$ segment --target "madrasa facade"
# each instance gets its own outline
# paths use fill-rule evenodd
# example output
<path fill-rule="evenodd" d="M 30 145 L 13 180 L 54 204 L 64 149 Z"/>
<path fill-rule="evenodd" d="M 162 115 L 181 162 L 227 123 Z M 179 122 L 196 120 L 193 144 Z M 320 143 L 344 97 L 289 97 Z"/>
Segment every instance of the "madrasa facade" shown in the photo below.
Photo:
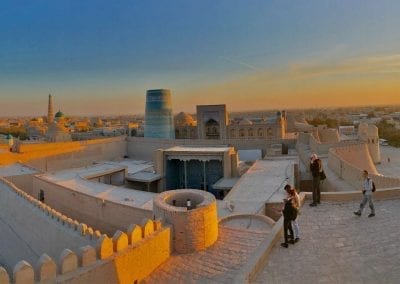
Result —
<path fill-rule="evenodd" d="M 245 118 L 229 120 L 225 104 L 220 105 L 197 105 L 196 120 L 189 114 L 182 112 L 175 116 L 174 122 L 176 139 L 214 139 L 218 140 L 229 139 L 265 139 L 269 140 L 276 139 L 284 139 L 287 126 L 286 111 L 279 111 L 273 116 L 265 118 Z"/>

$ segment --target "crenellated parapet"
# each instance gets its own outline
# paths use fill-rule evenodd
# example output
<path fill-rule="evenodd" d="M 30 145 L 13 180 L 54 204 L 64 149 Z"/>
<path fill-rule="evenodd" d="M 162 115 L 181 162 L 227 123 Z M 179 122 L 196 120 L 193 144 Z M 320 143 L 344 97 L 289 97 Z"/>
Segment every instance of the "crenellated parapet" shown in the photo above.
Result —
<path fill-rule="evenodd" d="M 101 232 L 90 227 L 85 224 L 78 221 L 74 220 L 52 208 L 44 203 L 36 199 L 22 190 L 17 187 L 11 182 L 4 178 L 0 177 L 0 183 L 1 183 L 7 186 L 7 188 L 15 193 L 20 197 L 42 212 L 46 216 L 56 222 L 60 225 L 64 226 L 66 229 L 71 231 L 78 235 L 83 236 L 89 240 L 97 240 L 101 236 Z"/>
<path fill-rule="evenodd" d="M 95 246 L 87 245 L 79 248 L 77 252 L 67 249 L 63 250 L 58 259 L 53 259 L 46 254 L 42 255 L 35 264 L 31 264 L 24 260 L 22 260 L 15 265 L 12 275 L 8 275 L 7 271 L 2 267 L 0 267 L 0 283 L 4 284 L 11 283 L 19 284 L 26 283 L 61 283 L 71 281 L 71 279 L 84 283 L 88 281 L 105 282 L 101 277 L 105 273 L 112 271 L 115 275 L 107 276 L 124 283 L 131 283 L 142 280 L 148 275 L 159 265 L 170 257 L 170 227 L 163 228 L 161 222 L 157 220 L 144 220 L 141 225 L 132 224 L 127 228 L 126 232 L 117 231 L 112 238 L 104 234 L 97 237 Z M 85 224 L 74 224 L 72 228 L 81 234 L 87 234 L 89 229 Z M 56 216 L 50 209 L 49 214 Z M 114 269 L 109 269 L 111 265 Z"/>

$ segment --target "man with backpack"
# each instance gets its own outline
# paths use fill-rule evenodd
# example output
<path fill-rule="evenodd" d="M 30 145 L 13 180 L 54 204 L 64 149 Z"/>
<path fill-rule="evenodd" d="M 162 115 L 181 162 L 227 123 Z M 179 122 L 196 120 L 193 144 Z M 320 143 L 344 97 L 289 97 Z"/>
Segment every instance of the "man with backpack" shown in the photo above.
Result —
<path fill-rule="evenodd" d="M 368 171 L 364 170 L 363 173 L 363 179 L 364 177 L 362 193 L 363 193 L 363 198 L 358 211 L 353 212 L 356 216 L 361 216 L 363 210 L 368 201 L 369 202 L 369 206 L 371 210 L 371 213 L 367 216 L 369 217 L 373 217 L 375 216 L 375 212 L 374 205 L 372 201 L 372 193 L 376 191 L 375 185 L 371 178 L 368 175 Z"/>

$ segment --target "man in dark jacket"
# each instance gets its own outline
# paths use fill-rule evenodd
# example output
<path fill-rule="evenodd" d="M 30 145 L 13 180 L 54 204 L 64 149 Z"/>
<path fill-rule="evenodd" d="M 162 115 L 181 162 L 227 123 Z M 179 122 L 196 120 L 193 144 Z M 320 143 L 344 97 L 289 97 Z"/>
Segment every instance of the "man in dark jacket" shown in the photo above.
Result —
<path fill-rule="evenodd" d="M 320 175 L 322 171 L 322 163 L 321 161 L 316 154 L 312 154 L 310 160 L 310 170 L 312 174 L 313 179 L 312 183 L 313 195 L 312 193 L 313 201 L 310 205 L 311 206 L 318 206 L 316 205 L 320 203 Z"/>
<path fill-rule="evenodd" d="M 293 238 L 293 230 L 291 224 L 291 222 L 297 218 L 297 210 L 294 205 L 295 191 L 294 189 L 290 189 L 288 192 L 289 196 L 287 197 L 289 198 L 284 200 L 284 207 L 282 212 L 283 214 L 284 219 L 283 223 L 284 235 L 284 242 L 280 244 L 282 245 L 280 246 L 287 248 L 289 243 L 290 243 L 294 244 L 294 240 L 289 241 L 288 234 L 288 230 L 290 234 Z"/>

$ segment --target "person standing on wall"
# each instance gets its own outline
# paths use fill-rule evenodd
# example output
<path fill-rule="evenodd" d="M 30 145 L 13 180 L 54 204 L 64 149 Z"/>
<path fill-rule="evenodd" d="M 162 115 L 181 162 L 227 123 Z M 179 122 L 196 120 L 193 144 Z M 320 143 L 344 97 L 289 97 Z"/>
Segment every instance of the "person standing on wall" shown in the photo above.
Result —
<path fill-rule="evenodd" d="M 312 189 L 313 189 L 312 193 L 313 201 L 310 205 L 311 206 L 317 206 L 317 204 L 320 204 L 320 182 L 321 172 L 323 171 L 322 166 L 322 162 L 315 153 L 311 155 L 310 162 L 310 170 L 312 174 Z"/>
<path fill-rule="evenodd" d="M 371 210 L 371 213 L 367 216 L 369 217 L 373 217 L 375 216 L 375 212 L 374 205 L 372 201 L 372 193 L 375 192 L 375 186 L 372 180 L 368 175 L 368 171 L 364 169 L 363 174 L 363 179 L 364 177 L 363 184 L 362 192 L 363 194 L 363 198 L 359 208 L 358 211 L 353 212 L 356 216 L 361 216 L 363 209 L 367 203 L 368 202 L 369 202 L 369 206 Z"/>

